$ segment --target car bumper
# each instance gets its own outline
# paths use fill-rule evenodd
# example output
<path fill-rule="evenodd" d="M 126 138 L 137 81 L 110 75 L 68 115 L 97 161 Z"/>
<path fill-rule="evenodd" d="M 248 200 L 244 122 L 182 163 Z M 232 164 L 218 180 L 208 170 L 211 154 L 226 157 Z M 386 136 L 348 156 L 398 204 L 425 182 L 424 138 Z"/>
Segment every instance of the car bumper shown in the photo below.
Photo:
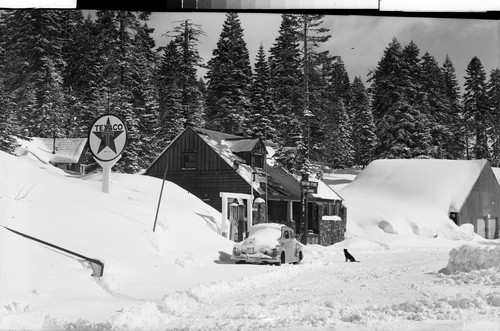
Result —
<path fill-rule="evenodd" d="M 274 258 L 268 255 L 260 253 L 252 254 L 247 254 L 243 253 L 239 255 L 232 255 L 231 259 L 237 261 L 244 261 L 248 263 L 276 263 L 280 262 L 279 256 Z"/>

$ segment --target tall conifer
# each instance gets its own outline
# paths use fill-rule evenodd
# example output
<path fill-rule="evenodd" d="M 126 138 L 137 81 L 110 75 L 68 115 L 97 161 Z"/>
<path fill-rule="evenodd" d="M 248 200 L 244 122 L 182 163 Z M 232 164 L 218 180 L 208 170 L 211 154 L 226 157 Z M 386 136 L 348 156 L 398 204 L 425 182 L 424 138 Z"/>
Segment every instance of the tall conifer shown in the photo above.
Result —
<path fill-rule="evenodd" d="M 292 133 L 298 134 L 299 118 L 302 107 L 302 92 L 301 94 L 302 75 L 300 69 L 301 63 L 297 28 L 299 27 L 298 21 L 296 16 L 292 14 L 283 14 L 278 36 L 270 51 L 270 63 L 272 99 L 276 109 L 278 123 L 275 125 L 277 130 L 277 142 L 281 144 L 294 144 L 289 138 Z"/>
<path fill-rule="evenodd" d="M 483 66 L 479 58 L 475 57 L 469 62 L 466 71 L 465 81 L 464 108 L 464 117 L 466 128 L 470 141 L 473 145 L 472 150 L 468 149 L 468 156 L 477 159 L 489 159 L 489 155 L 488 136 L 487 129 L 490 122 L 490 113 L 488 103 L 486 76 Z"/>
<path fill-rule="evenodd" d="M 487 89 L 490 110 L 491 112 L 491 121 L 490 125 L 491 129 L 490 133 L 491 141 L 491 160 L 494 166 L 500 166 L 500 70 L 496 68 L 491 71 L 488 83 L 488 91 Z"/>
<path fill-rule="evenodd" d="M 465 144 L 464 123 L 462 117 L 462 107 L 460 101 L 460 88 L 455 72 L 455 68 L 449 56 L 447 55 L 441 69 L 443 73 L 444 87 L 444 92 L 450 106 L 449 113 L 449 125 L 451 133 L 451 138 L 450 145 L 446 147 L 449 154 L 452 159 L 461 159 L 464 157 L 465 149 Z"/>
<path fill-rule="evenodd" d="M 248 109 L 250 105 L 250 89 L 252 76 L 248 51 L 246 44 L 243 38 L 243 30 L 237 13 L 231 12 L 226 14 L 226 18 L 216 47 L 213 51 L 212 57 L 208 63 L 208 70 L 207 75 L 208 83 L 206 99 L 206 108 L 207 116 L 211 119 L 211 123 L 206 125 L 210 128 L 229 133 L 239 133 L 247 127 L 248 115 Z"/>
<path fill-rule="evenodd" d="M 255 72 L 252 85 L 251 94 L 251 105 L 249 117 L 250 121 L 248 127 L 251 135 L 261 137 L 264 139 L 274 140 L 277 122 L 271 97 L 269 80 L 270 78 L 269 66 L 265 56 L 264 49 L 261 43 L 256 59 L 255 66 Z"/>
<path fill-rule="evenodd" d="M 377 137 L 375 133 L 375 126 L 366 89 L 360 77 L 356 76 L 354 79 L 351 89 L 351 100 L 350 104 L 352 108 L 353 115 L 352 126 L 352 136 L 354 152 L 354 163 L 357 165 L 365 166 L 373 160 L 374 156 L 374 150 L 377 144 Z"/>

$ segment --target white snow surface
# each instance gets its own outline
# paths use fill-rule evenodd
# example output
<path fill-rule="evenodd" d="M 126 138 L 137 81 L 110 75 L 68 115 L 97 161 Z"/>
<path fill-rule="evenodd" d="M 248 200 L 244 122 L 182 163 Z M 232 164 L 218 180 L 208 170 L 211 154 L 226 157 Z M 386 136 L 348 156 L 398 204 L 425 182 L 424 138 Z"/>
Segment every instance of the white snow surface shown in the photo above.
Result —
<path fill-rule="evenodd" d="M 220 213 L 174 184 L 166 181 L 155 232 L 152 231 L 162 182 L 158 179 L 141 175 L 111 174 L 110 194 L 101 193 L 100 173 L 77 178 L 43 162 L 29 153 L 16 157 L 0 152 L 0 225 L 19 231 L 105 263 L 103 278 L 93 278 L 87 262 L 17 235 L 0 226 L 0 330 L 311 330 L 498 330 L 500 326 L 500 242 L 471 236 L 468 241 L 418 236 L 414 234 L 391 234 L 380 231 L 376 218 L 359 226 L 357 234 L 351 232 L 349 239 L 328 247 L 310 245 L 304 246 L 304 260 L 298 265 L 267 266 L 235 264 L 229 259 L 233 243 L 220 236 Z M 345 263 L 342 248 L 347 248 L 361 263 Z"/>

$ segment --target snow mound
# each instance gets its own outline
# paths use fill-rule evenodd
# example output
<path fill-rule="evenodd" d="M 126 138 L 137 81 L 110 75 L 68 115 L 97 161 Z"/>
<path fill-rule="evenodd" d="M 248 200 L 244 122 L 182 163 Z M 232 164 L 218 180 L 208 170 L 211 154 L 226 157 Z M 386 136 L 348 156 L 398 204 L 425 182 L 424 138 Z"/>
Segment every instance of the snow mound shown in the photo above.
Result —
<path fill-rule="evenodd" d="M 450 251 L 448 265 L 440 272 L 447 274 L 453 274 L 461 272 L 468 272 L 481 269 L 496 268 L 500 269 L 500 245 L 477 246 L 467 245 L 463 245 L 457 248 L 454 248 Z"/>
<path fill-rule="evenodd" d="M 223 252 L 231 252 L 233 243 L 220 235 L 220 213 L 180 187 L 170 182 L 166 182 L 158 215 L 156 231 L 152 232 L 162 180 L 148 176 L 111 173 L 110 194 L 101 192 L 101 175 L 97 174 L 82 178 L 70 176 L 59 169 L 36 158 L 32 152 L 17 157 L 0 151 L 0 226 L 0 298 L 0 329 L 37 329 L 49 323 L 44 316 L 55 315 L 71 320 L 89 315 L 96 319 L 128 306 L 118 299 L 135 300 L 160 300 L 163 295 L 172 289 L 188 286 L 193 282 L 193 268 L 199 271 L 214 265 Z M 74 256 L 53 249 L 13 233 L 7 227 L 87 257 L 104 261 L 104 275 L 99 279 L 93 279 L 87 265 Z M 54 301 L 73 303 L 76 297 L 87 305 L 53 305 Z M 92 302 L 103 304 L 106 309 L 93 307 Z M 159 283 L 164 292 L 158 293 Z"/>

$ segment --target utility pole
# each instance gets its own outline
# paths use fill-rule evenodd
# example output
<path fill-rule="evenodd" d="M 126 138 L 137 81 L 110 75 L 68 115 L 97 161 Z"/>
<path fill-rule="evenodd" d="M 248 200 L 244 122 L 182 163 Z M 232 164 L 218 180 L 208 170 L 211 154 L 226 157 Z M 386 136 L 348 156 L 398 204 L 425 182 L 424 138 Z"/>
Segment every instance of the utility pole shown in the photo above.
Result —
<path fill-rule="evenodd" d="M 305 246 L 307 243 L 308 221 L 308 200 L 307 202 L 308 193 L 305 187 L 301 184 L 300 186 L 301 192 L 301 211 L 300 228 L 302 236 L 301 241 Z M 305 181 L 308 181 L 309 176 L 310 175 L 306 174 L 302 177 L 301 183 Z"/>

